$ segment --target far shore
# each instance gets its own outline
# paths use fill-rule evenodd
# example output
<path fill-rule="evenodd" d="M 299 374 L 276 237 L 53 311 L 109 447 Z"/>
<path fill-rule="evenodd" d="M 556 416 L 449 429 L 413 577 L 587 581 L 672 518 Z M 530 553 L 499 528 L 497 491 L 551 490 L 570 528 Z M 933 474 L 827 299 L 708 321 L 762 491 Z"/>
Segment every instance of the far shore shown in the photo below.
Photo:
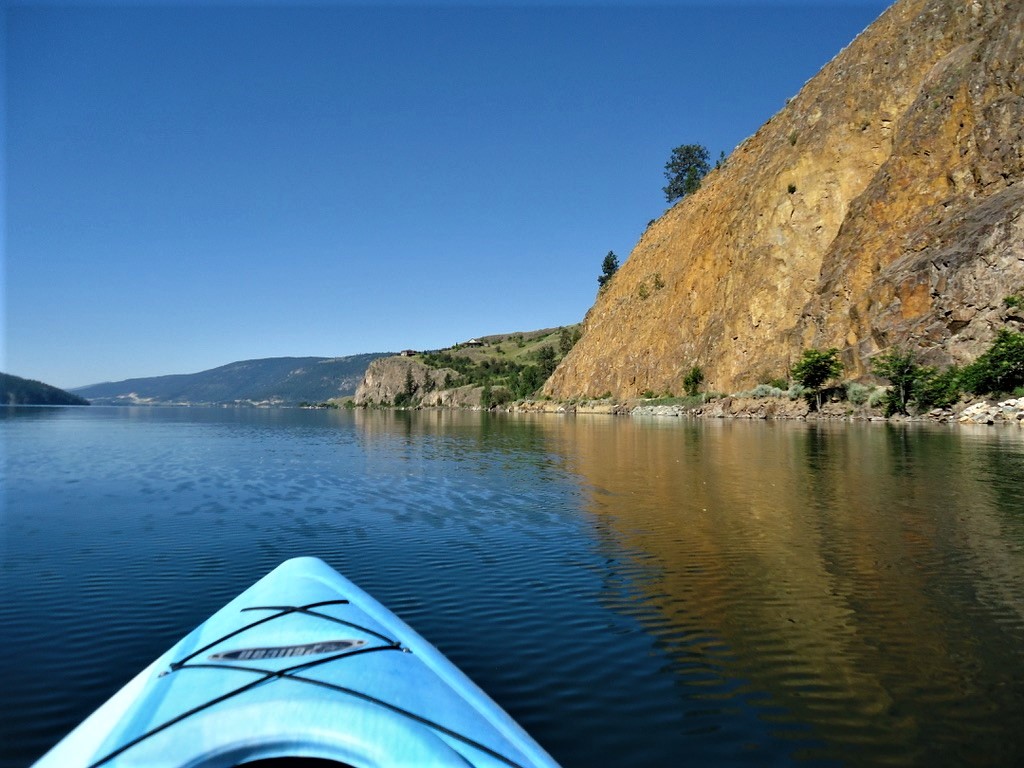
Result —
<path fill-rule="evenodd" d="M 318 403 L 303 402 L 291 407 L 306 409 L 341 409 L 363 408 L 400 411 L 425 410 L 485 411 L 528 414 L 625 416 L 640 418 L 680 418 L 840 422 L 929 423 L 975 425 L 1001 425 L 1024 429 L 1024 397 L 964 399 L 950 408 L 935 408 L 921 413 L 885 415 L 882 408 L 833 398 L 823 403 L 820 411 L 813 409 L 806 398 L 754 397 L 723 395 L 704 398 L 700 396 L 691 397 L 637 398 L 622 400 L 611 398 L 578 398 L 565 401 L 551 399 L 519 400 L 486 408 L 478 404 L 412 405 L 404 406 L 355 404 L 351 395 Z M 261 408 L 290 407 L 280 402 L 236 403 L 144 403 L 144 407 L 250 407 Z M 125 407 L 123 403 L 112 407 Z"/>

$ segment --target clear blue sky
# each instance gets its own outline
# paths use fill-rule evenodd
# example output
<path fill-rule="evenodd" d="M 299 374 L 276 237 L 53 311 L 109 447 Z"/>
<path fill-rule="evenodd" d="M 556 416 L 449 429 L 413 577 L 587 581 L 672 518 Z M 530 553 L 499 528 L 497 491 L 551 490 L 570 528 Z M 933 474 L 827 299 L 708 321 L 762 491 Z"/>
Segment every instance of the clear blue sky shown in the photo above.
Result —
<path fill-rule="evenodd" d="M 4 341 L 1 370 L 65 387 L 142 376 L 193 372 L 247 358 L 355 353 L 446 346 L 472 336 L 579 322 L 595 298 L 601 260 L 612 249 L 624 262 L 649 220 L 665 212 L 663 167 L 673 146 L 695 142 L 728 154 L 889 5 L 883 0 L 667 3 L 373 3 L 8 3 L 1 12 L 4 53 L 2 148 Z"/>

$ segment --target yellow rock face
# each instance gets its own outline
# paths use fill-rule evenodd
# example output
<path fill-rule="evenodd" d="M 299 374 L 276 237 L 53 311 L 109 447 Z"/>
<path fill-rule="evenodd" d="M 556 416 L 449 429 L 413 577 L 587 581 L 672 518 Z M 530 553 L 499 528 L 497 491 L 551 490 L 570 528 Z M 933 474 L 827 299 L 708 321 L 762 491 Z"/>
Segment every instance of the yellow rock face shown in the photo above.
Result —
<path fill-rule="evenodd" d="M 1024 4 L 1017 0 L 900 0 L 810 81 L 792 101 L 705 179 L 701 188 L 653 223 L 587 315 L 583 337 L 545 385 L 545 394 L 565 398 L 611 392 L 620 398 L 649 391 L 681 393 L 686 372 L 696 364 L 704 370 L 707 390 L 733 391 L 784 376 L 805 347 L 840 347 L 849 377 L 868 372 L 872 355 L 895 345 L 917 348 L 926 362 L 943 364 L 974 359 L 1002 325 L 1016 322 L 1003 305 L 1003 298 L 1024 288 Z"/>

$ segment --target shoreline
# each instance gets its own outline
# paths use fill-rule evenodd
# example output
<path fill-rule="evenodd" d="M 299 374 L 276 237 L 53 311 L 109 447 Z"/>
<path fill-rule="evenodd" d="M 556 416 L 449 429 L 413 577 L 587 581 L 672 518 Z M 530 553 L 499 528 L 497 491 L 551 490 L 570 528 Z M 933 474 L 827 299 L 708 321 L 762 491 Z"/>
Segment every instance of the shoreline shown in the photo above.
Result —
<path fill-rule="evenodd" d="M 922 414 L 885 416 L 881 409 L 855 405 L 845 401 L 832 401 L 825 404 L 820 412 L 812 411 L 806 401 L 777 398 L 743 398 L 727 396 L 696 405 L 662 404 L 640 400 L 620 402 L 604 400 L 556 401 L 523 401 L 504 405 L 493 409 L 517 413 L 583 414 L 662 418 L 681 418 L 820 421 L 910 423 L 934 423 L 976 425 L 1004 425 L 1024 428 L 1024 397 L 1000 400 L 976 399 L 945 409 L 936 408 Z"/>

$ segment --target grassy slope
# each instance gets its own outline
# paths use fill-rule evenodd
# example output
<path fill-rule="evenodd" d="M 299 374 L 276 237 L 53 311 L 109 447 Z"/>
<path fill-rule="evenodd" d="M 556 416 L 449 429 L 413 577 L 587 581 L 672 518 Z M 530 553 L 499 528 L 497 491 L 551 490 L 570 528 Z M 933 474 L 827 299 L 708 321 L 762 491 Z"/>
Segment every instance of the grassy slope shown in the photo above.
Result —
<path fill-rule="evenodd" d="M 474 362 L 481 362 L 485 360 L 510 360 L 518 363 L 525 364 L 533 362 L 539 349 L 545 346 L 550 346 L 556 351 L 556 356 L 560 358 L 559 341 L 562 326 L 532 331 L 476 337 L 486 345 L 482 347 L 469 347 L 458 345 L 441 351 L 468 358 Z M 581 324 L 564 326 L 570 334 L 581 328 Z M 416 358 L 423 359 L 420 354 Z"/>
<path fill-rule="evenodd" d="M 532 396 L 540 387 L 562 355 L 561 348 L 563 330 L 571 336 L 579 332 L 580 324 L 568 326 L 478 337 L 481 346 L 456 345 L 450 348 L 415 354 L 414 359 L 434 368 L 455 368 L 459 373 L 452 383 L 456 386 L 492 386 L 505 392 L 499 396 L 502 400 Z M 546 363 L 541 360 L 541 351 L 548 347 L 553 354 Z M 465 365 L 443 360 L 446 355 L 464 361 Z"/>

